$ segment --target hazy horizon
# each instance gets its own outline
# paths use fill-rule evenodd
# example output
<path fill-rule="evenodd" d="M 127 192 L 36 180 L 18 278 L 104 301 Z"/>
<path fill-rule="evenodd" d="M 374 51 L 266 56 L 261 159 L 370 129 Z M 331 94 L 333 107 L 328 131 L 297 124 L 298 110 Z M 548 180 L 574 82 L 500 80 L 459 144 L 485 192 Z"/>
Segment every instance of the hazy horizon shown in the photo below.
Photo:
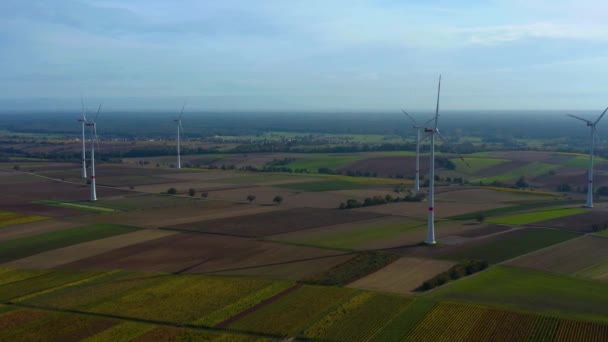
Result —
<path fill-rule="evenodd" d="M 443 1 L 337 0 L 329 3 L 317 0 L 302 3 L 267 0 L 256 2 L 237 0 L 214 2 L 185 0 L 178 3 L 161 1 L 59 0 L 51 2 L 7 0 L 0 2 L 0 41 L 4 48 L 0 60 L 0 111 L 21 110 L 79 110 L 81 93 L 91 108 L 101 101 L 114 110 L 178 110 L 186 97 L 191 110 L 222 111 L 394 111 L 400 109 L 434 110 L 438 75 L 443 74 L 441 110 L 602 110 L 607 105 L 608 53 L 608 4 L 591 1 L 475 1 L 471 2 Z"/>

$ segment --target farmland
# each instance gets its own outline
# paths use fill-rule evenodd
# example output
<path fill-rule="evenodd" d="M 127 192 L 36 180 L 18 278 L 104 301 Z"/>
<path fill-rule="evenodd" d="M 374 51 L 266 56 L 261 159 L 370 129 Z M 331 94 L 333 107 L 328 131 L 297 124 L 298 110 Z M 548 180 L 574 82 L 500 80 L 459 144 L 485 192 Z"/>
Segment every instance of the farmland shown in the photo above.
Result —
<path fill-rule="evenodd" d="M 601 339 L 606 335 L 607 313 L 602 292 L 608 278 L 606 239 L 593 229 L 605 224 L 606 205 L 599 200 L 595 209 L 580 209 L 584 194 L 573 191 L 566 194 L 553 192 L 554 188 L 539 185 L 560 182 L 582 163 L 577 156 L 541 152 L 503 151 L 468 156 L 469 169 L 454 154 L 440 154 L 455 164 L 455 169 L 439 168 L 436 196 L 436 246 L 421 245 L 426 236 L 428 202 L 402 202 L 339 210 L 338 205 L 347 200 L 410 194 L 413 155 L 409 150 L 347 153 L 257 153 L 184 155 L 192 165 L 180 171 L 166 166 L 174 157 L 133 158 L 119 164 L 101 163 L 98 174 L 100 187 L 98 202 L 87 201 L 89 189 L 79 177 L 78 165 L 40 162 L 30 163 L 34 175 L 10 170 L 12 165 L 4 165 L 0 183 L 7 184 L 6 195 L 0 197 L 4 217 L 44 218 L 25 222 L 7 220 L 0 233 L 0 339 L 11 339 L 22 334 L 37 340 L 46 335 L 62 339 L 109 340 L 180 340 L 187 339 L 258 340 L 297 339 L 327 341 L 383 340 L 460 341 Z M 488 260 L 491 268 L 422 293 L 414 291 L 422 283 L 468 259 Z M 287 167 L 307 167 L 311 173 L 254 172 L 220 167 L 234 165 L 263 167 L 271 161 L 295 158 Z M 497 177 L 508 183 L 521 172 L 533 186 L 525 189 L 478 185 Z M 447 181 L 445 177 L 463 177 L 471 182 L 463 184 Z M 314 173 L 325 167 L 342 174 Z M 357 170 L 362 177 L 348 176 Z M 165 193 L 175 187 L 177 194 Z M 36 176 L 56 177 L 58 181 Z"/>
<path fill-rule="evenodd" d="M 570 276 L 553 274 L 531 270 L 527 270 L 511 267 L 499 266 L 460 281 L 449 284 L 434 291 L 429 295 L 435 299 L 464 301 L 490 305 L 503 308 L 531 311 L 557 315 L 564 318 L 583 319 L 608 322 L 607 309 L 603 304 L 606 300 L 605 283 L 575 278 Z"/>
<path fill-rule="evenodd" d="M 26 215 L 19 213 L 10 212 L 4 211 L 0 211 L 0 228 L 17 224 L 29 223 L 47 219 L 47 217 L 35 215 Z"/>

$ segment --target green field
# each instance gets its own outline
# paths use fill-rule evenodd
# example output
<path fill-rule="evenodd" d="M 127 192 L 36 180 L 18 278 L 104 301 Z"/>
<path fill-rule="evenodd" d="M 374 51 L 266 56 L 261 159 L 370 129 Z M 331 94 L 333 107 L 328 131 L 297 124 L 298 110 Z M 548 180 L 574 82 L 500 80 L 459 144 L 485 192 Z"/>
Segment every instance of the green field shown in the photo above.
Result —
<path fill-rule="evenodd" d="M 521 176 L 523 176 L 528 179 L 530 179 L 541 175 L 546 174 L 550 171 L 560 167 L 561 166 L 557 165 L 539 162 L 533 162 L 497 175 L 481 179 L 480 181 L 486 184 L 494 183 L 494 181 L 503 182 L 515 181 L 517 179 Z"/>
<path fill-rule="evenodd" d="M 456 158 L 450 159 L 456 166 L 455 170 L 465 174 L 474 175 L 484 169 L 497 165 L 510 161 L 509 159 L 497 158 L 489 158 L 469 157 L 465 157 L 466 165 L 460 158 Z"/>
<path fill-rule="evenodd" d="M 562 166 L 567 167 L 575 167 L 579 168 L 584 169 L 586 170 L 589 166 L 589 156 L 587 155 L 577 155 L 562 164 Z M 605 163 L 607 160 L 601 157 L 595 156 L 594 159 L 594 164 L 596 164 Z"/>
<path fill-rule="evenodd" d="M 561 205 L 577 204 L 581 201 L 571 201 L 573 200 L 561 201 L 555 200 L 553 201 L 542 201 L 536 202 L 526 201 L 525 203 L 519 204 L 512 206 L 493 209 L 480 211 L 459 215 L 452 216 L 447 219 L 454 220 L 471 220 L 476 218 L 480 214 L 486 217 L 490 217 L 531 210 L 537 208 L 553 207 Z"/>
<path fill-rule="evenodd" d="M 65 247 L 81 243 L 132 232 L 141 229 L 135 227 L 101 223 L 91 225 L 73 228 L 59 231 L 55 231 L 32 236 L 19 238 L 0 242 L 0 262 L 5 262 L 18 259 L 59 248 Z"/>
<path fill-rule="evenodd" d="M 492 264 L 504 261 L 533 251 L 542 248 L 580 236 L 581 234 L 573 232 L 550 229 L 542 229 L 527 229 L 522 232 L 512 231 L 508 233 L 501 234 L 498 239 L 491 240 L 483 244 L 466 248 L 466 246 L 448 254 L 444 258 L 455 260 L 478 259 L 487 261 Z"/>
<path fill-rule="evenodd" d="M 510 225 L 525 225 L 533 223 L 574 215 L 586 212 L 588 211 L 586 209 L 578 208 L 561 208 L 557 209 L 552 209 L 512 215 L 493 218 L 486 222 L 492 223 Z"/>
<path fill-rule="evenodd" d="M 356 161 L 363 159 L 363 157 L 358 155 L 350 154 L 307 154 L 306 157 L 295 159 L 297 160 L 287 165 L 290 169 L 306 169 L 312 173 L 317 173 L 319 168 L 328 168 L 334 171 Z"/>
<path fill-rule="evenodd" d="M 284 184 L 280 185 L 281 188 L 285 188 L 294 190 L 305 191 L 309 191 L 316 192 L 325 191 L 344 190 L 365 188 L 365 186 L 361 184 L 353 182 L 341 180 L 323 180 L 325 181 Z"/>
<path fill-rule="evenodd" d="M 604 260 L 600 262 L 584 269 L 576 272 L 575 275 L 578 276 L 593 279 L 600 279 L 604 281 L 608 281 L 608 260 Z"/>
<path fill-rule="evenodd" d="M 104 207 L 97 203 L 93 205 L 88 203 L 84 204 L 83 202 L 67 202 L 48 200 L 44 200 L 40 201 L 35 201 L 34 203 L 57 207 L 81 210 L 85 211 L 98 212 L 115 212 L 115 209 L 111 208 Z"/>
<path fill-rule="evenodd" d="M 334 232 L 329 230 L 320 234 L 316 234 L 315 238 L 288 240 L 292 242 L 299 244 L 329 248 L 353 250 L 364 248 L 371 242 L 396 238 L 401 235 L 423 230 L 426 222 L 417 220 L 409 220 L 402 222 L 380 223 L 372 223 L 364 225 L 354 225 L 352 230 L 340 232 Z"/>
<path fill-rule="evenodd" d="M 441 287 L 428 293 L 429 297 L 440 300 L 454 300 L 480 303 L 504 308 L 552 314 L 567 318 L 608 322 L 608 293 L 606 289 L 606 283 L 581 279 L 569 276 L 504 266 L 497 266 L 488 270 Z"/>
<path fill-rule="evenodd" d="M 294 336 L 323 316 L 325 312 L 339 305 L 347 299 L 355 294 L 356 290 L 335 287 L 307 286 L 302 287 L 291 293 L 287 296 L 283 297 L 229 325 L 229 329 L 259 333 L 263 333 L 284 336 Z"/>

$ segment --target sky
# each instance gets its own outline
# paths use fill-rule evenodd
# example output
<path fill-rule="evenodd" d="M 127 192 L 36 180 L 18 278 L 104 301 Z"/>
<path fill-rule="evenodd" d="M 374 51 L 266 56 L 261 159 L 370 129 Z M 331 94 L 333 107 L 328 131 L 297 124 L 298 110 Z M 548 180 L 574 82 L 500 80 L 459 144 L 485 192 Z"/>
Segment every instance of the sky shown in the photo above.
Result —
<path fill-rule="evenodd" d="M 0 109 L 79 109 L 81 93 L 92 107 L 99 101 L 114 110 L 175 110 L 187 99 L 189 110 L 248 111 L 363 111 L 434 110 L 438 75 L 443 74 L 441 108 L 447 110 L 525 110 L 578 109 L 602 111 L 608 104 L 608 2 L 581 0 L 438 1 L 356 0 L 174 0 L 1 0 L 0 8 Z"/>

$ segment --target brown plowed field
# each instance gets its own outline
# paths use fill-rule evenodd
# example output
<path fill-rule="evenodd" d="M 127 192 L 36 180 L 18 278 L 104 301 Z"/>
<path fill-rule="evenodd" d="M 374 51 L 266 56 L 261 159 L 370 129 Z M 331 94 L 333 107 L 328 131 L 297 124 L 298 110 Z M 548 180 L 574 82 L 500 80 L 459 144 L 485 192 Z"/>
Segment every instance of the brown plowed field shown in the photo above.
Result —
<path fill-rule="evenodd" d="M 14 226 L 0 229 L 0 241 L 10 240 L 22 237 L 31 236 L 53 231 L 54 231 L 67 229 L 83 225 L 77 222 L 69 222 L 52 219 L 29 223 L 21 224 Z"/>
<path fill-rule="evenodd" d="M 60 201 L 71 200 L 85 200 L 89 198 L 90 186 L 85 184 L 81 185 L 49 180 L 44 182 L 13 184 L 6 184 L 2 186 L 3 193 L 0 197 L 0 206 L 15 204 L 29 203 L 36 200 L 56 200 Z M 124 190 L 101 187 L 97 187 L 97 194 L 98 198 L 110 197 L 129 194 L 130 192 Z"/>
<path fill-rule="evenodd" d="M 302 208 L 293 208 L 295 209 L 280 210 L 268 213 L 263 213 L 238 217 L 234 217 L 190 223 L 172 226 L 172 229 L 248 237 L 260 237 L 300 230 L 342 223 L 354 222 L 384 216 L 379 214 L 359 212 L 349 210 Z"/>
<path fill-rule="evenodd" d="M 2 265 L 2 267 L 15 268 L 38 269 L 53 268 L 63 264 L 71 263 L 116 249 L 160 238 L 172 235 L 178 233 L 169 231 L 152 229 L 146 229 L 130 233 L 92 241 L 53 250 L 9 262 Z"/>
<path fill-rule="evenodd" d="M 179 233 L 173 235 L 117 249 L 72 263 L 60 267 L 68 269 L 121 269 L 172 272 L 194 272 L 201 273 L 237 270 L 290 263 L 298 261 L 311 260 L 344 254 L 340 252 L 324 249 L 286 245 L 243 238 L 193 233 Z"/>
<path fill-rule="evenodd" d="M 471 238 L 484 236 L 507 231 L 512 229 L 511 227 L 500 225 L 495 225 L 491 224 L 489 225 L 485 225 L 481 226 L 457 233 L 456 235 L 464 237 L 469 237 Z"/>
<path fill-rule="evenodd" d="M 594 210 L 592 211 L 575 215 L 539 222 L 532 224 L 534 226 L 556 228 L 575 231 L 586 232 L 591 232 L 593 224 L 603 226 L 604 224 L 608 224 L 608 212 Z"/>
<path fill-rule="evenodd" d="M 365 207 L 354 209 L 354 211 L 365 212 L 370 212 L 388 215 L 396 215 L 419 218 L 425 218 L 428 214 L 428 202 L 400 202 L 381 205 Z M 450 202 L 441 202 L 437 201 L 435 207 L 435 218 L 444 218 L 457 215 L 508 206 L 507 204 L 490 202 L 482 203 Z"/>
<path fill-rule="evenodd" d="M 445 271 L 457 263 L 454 262 L 439 260 L 409 257 L 403 257 L 376 272 L 362 278 L 348 285 L 350 287 L 360 289 L 390 292 L 407 294 L 412 292 L 425 281 L 431 278 L 437 274 Z"/>
<path fill-rule="evenodd" d="M 511 265 L 559 273 L 571 274 L 596 264 L 604 260 L 608 260 L 608 239 L 589 235 L 571 240 L 521 257 L 508 263 Z"/>

